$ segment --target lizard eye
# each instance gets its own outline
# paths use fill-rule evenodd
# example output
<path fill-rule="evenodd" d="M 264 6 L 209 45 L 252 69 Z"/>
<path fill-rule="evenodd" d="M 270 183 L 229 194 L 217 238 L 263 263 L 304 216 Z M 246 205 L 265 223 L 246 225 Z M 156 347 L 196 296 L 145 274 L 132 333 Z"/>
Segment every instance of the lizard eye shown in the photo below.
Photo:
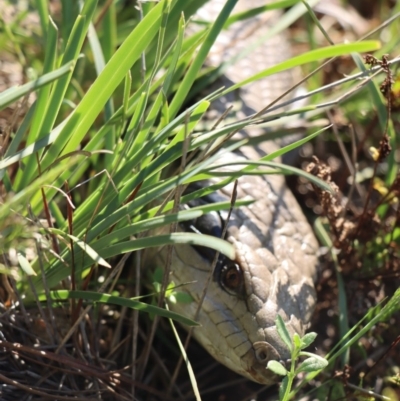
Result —
<path fill-rule="evenodd" d="M 219 283 L 223 289 L 232 295 L 244 295 L 244 282 L 243 273 L 238 264 L 231 261 L 229 261 L 221 267 L 219 279 Z"/>

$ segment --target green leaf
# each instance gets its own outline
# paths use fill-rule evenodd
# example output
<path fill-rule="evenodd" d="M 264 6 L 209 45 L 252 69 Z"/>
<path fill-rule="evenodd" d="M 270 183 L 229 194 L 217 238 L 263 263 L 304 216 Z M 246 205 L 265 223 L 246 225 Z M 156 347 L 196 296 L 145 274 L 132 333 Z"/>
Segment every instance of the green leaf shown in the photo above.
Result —
<path fill-rule="evenodd" d="M 313 343 L 317 335 L 317 333 L 313 332 L 311 332 L 306 334 L 301 338 L 302 346 L 301 344 L 301 349 L 307 348 L 311 343 Z"/>
<path fill-rule="evenodd" d="M 293 342 L 295 346 L 295 348 L 300 349 L 302 348 L 302 341 L 298 333 L 295 333 L 293 336 Z"/>
<path fill-rule="evenodd" d="M 267 367 L 270 370 L 276 374 L 282 376 L 286 376 L 288 372 L 284 366 L 280 363 L 278 361 L 272 360 L 268 362 Z"/>
<path fill-rule="evenodd" d="M 284 342 L 291 352 L 293 348 L 292 343 L 290 336 L 290 335 L 282 318 L 280 315 L 277 315 L 276 324 L 278 333 L 280 337 Z"/>
<path fill-rule="evenodd" d="M 32 267 L 29 261 L 20 253 L 17 254 L 18 261 L 22 270 L 29 276 L 33 275 L 36 276 L 36 273 Z"/>
<path fill-rule="evenodd" d="M 163 269 L 161 267 L 157 267 L 154 271 L 152 275 L 152 279 L 153 283 L 162 283 L 163 279 Z"/>
<path fill-rule="evenodd" d="M 193 302 L 194 300 L 192 296 L 188 293 L 179 291 L 180 292 L 177 292 L 173 291 L 171 295 L 168 296 L 168 301 L 174 304 L 179 303 L 184 304 L 188 304 Z"/>
<path fill-rule="evenodd" d="M 303 372 L 314 372 L 322 369 L 328 366 L 328 361 L 325 359 L 316 355 L 312 357 L 308 358 L 302 362 L 300 366 L 296 369 L 296 373 Z"/>
<path fill-rule="evenodd" d="M 102 258 L 96 251 L 83 241 L 76 237 L 68 234 L 68 237 L 72 239 L 91 259 L 100 265 L 104 266 L 111 269 L 111 265 Z"/>

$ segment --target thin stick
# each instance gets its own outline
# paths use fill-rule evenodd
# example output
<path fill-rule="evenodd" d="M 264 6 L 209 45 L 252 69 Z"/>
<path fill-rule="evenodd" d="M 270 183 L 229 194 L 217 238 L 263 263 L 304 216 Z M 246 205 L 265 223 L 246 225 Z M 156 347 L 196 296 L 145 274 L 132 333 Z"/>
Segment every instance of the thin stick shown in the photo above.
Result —
<path fill-rule="evenodd" d="M 201 308 L 205 298 L 209 284 L 213 276 L 214 272 L 220 253 L 216 252 L 213 260 L 211 266 L 210 271 L 203 289 L 203 292 L 198 304 L 196 312 L 192 320 L 197 320 L 201 310 Z M 229 221 L 236 201 L 237 193 L 237 189 L 238 181 L 236 180 L 234 184 L 234 187 L 232 192 L 230 209 L 229 209 L 227 218 L 225 222 L 221 238 L 225 238 Z M 178 362 L 173 375 L 171 381 L 167 394 L 169 395 L 174 384 L 176 380 L 183 361 L 182 355 Z M 188 333 L 184 346 L 185 351 L 187 350 L 194 328 L 190 326 Z"/>
<path fill-rule="evenodd" d="M 165 298 L 165 294 L 169 281 L 169 276 L 171 269 L 172 261 L 173 245 L 167 245 L 167 253 L 162 284 L 158 301 L 158 307 L 162 306 Z M 140 379 L 142 379 L 149 358 L 151 347 L 159 320 L 159 316 L 155 316 L 153 322 L 148 339 L 141 357 L 142 360 L 141 367 Z M 190 116 L 188 113 L 185 119 L 185 136 L 182 147 L 182 155 L 181 164 L 178 173 L 179 175 L 186 167 L 187 154 L 189 147 L 191 136 L 187 130 Z M 175 190 L 173 213 L 177 213 L 179 209 L 181 195 L 183 191 L 183 187 L 180 184 Z M 170 227 L 170 233 L 176 232 L 178 227 L 178 223 L 173 223 Z"/>

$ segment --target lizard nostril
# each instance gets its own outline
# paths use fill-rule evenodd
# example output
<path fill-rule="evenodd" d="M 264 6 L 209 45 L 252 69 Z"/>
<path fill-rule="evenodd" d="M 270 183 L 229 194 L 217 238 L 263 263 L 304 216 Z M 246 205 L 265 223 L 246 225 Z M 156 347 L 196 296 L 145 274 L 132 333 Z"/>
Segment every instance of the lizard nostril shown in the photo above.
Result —
<path fill-rule="evenodd" d="M 266 362 L 268 359 L 268 353 L 263 350 L 257 350 L 256 353 L 257 360 L 262 363 L 262 362 Z"/>
<path fill-rule="evenodd" d="M 241 363 L 244 369 L 253 380 L 265 384 L 271 384 L 277 380 L 276 375 L 270 370 L 266 369 L 269 361 L 274 360 L 278 361 L 282 358 L 276 349 L 269 343 L 265 341 L 258 341 L 253 343 L 251 348 L 241 357 Z"/>
<path fill-rule="evenodd" d="M 280 356 L 276 349 L 268 343 L 264 342 L 260 341 L 262 342 L 257 342 L 253 344 L 254 352 L 255 350 L 255 355 L 257 362 L 261 363 L 266 365 L 267 364 L 269 360 L 276 360 L 280 358 Z"/>

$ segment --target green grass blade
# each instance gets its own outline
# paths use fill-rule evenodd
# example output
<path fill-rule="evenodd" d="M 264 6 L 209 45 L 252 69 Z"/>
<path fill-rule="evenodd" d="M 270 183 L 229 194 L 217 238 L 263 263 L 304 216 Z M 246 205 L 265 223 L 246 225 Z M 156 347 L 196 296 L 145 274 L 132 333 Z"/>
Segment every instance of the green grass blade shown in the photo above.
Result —
<path fill-rule="evenodd" d="M 71 159 L 66 166 L 57 166 L 45 173 L 39 177 L 28 186 L 18 192 L 5 202 L 0 205 L 0 227 L 3 221 L 11 214 L 19 212 L 26 210 L 27 204 L 34 193 L 35 193 L 44 186 L 48 185 L 53 183 L 55 178 L 59 176 L 62 171 L 67 167 L 72 165 L 76 161 Z"/>
<path fill-rule="evenodd" d="M 47 112 L 48 112 L 48 106 L 51 90 L 51 86 L 47 85 L 39 91 L 35 107 L 35 113 L 32 121 L 32 125 L 28 136 L 27 143 L 28 145 L 34 142 L 44 134 L 41 130 L 42 125 Z M 52 19 L 50 18 L 48 25 L 46 36 L 46 44 L 45 57 L 43 69 L 44 74 L 50 73 L 55 69 L 57 54 L 57 50 L 58 30 Z M 30 161 L 36 164 L 36 160 L 31 157 Z M 30 170 L 31 166 L 27 165 L 26 169 Z M 67 72 L 69 73 L 74 69 L 72 68 Z M 71 62 L 74 66 L 74 61 Z"/>
<path fill-rule="evenodd" d="M 97 0 L 87 0 L 84 5 L 82 12 L 77 18 L 70 35 L 68 41 L 62 60 L 63 63 L 78 59 L 89 25 L 97 4 Z M 69 73 L 57 81 L 53 88 L 49 102 L 50 106 L 46 114 L 42 124 L 42 128 L 43 132 L 50 132 L 54 124 L 72 77 L 72 70 Z M 35 160 L 29 163 L 30 169 L 25 171 L 24 174 L 19 174 L 15 182 L 16 190 L 20 189 L 27 185 L 37 173 L 38 166 Z M 49 159 L 49 154 L 54 155 L 54 146 L 49 148 L 46 158 Z M 62 140 L 67 140 L 70 134 L 65 132 Z M 42 169 L 47 168 L 51 163 L 42 165 Z M 52 161 L 54 163 L 55 156 Z"/>
<path fill-rule="evenodd" d="M 202 80 L 194 86 L 192 93 L 196 94 L 207 86 L 217 78 L 223 75 L 229 66 L 233 65 L 240 60 L 249 56 L 258 47 L 262 45 L 271 38 L 286 29 L 301 17 L 308 10 L 296 0 L 296 4 L 289 10 L 282 14 L 273 26 L 271 26 L 267 33 L 258 37 L 254 40 L 250 41 L 248 45 L 238 54 L 226 60 L 219 66 L 215 67 L 213 72 L 209 74 L 207 78 Z M 241 13 L 240 13 L 229 18 L 226 24 L 230 25 L 236 18 L 242 19 L 258 14 L 266 9 L 271 9 L 285 7 L 285 2 L 276 2 L 278 3 L 273 3 Z M 310 6 L 317 4 L 319 0 L 309 0 Z"/>
<path fill-rule="evenodd" d="M 62 154 L 69 153 L 78 147 L 84 136 L 118 85 L 124 78 L 130 68 L 138 59 L 157 33 L 160 26 L 163 7 L 166 1 L 162 1 L 150 11 L 150 13 L 140 22 L 116 52 L 91 87 L 90 87 L 85 96 L 75 110 L 57 140 L 43 159 L 43 169 L 52 163 L 62 150 Z"/>
<path fill-rule="evenodd" d="M 67 74 L 71 73 L 75 65 L 75 61 L 70 61 L 72 62 L 67 63 L 58 69 L 46 74 L 35 80 L 27 83 L 19 87 L 12 87 L 0 93 L 0 110 L 2 110 L 22 97 L 25 96 L 31 92 L 41 88 L 61 78 Z"/>
<path fill-rule="evenodd" d="M 299 2 L 299 0 L 283 0 L 279 1 L 271 2 L 266 5 L 249 9 L 242 12 L 237 13 L 229 17 L 224 26 L 224 29 L 226 29 L 230 26 L 236 22 L 245 20 L 252 17 L 256 16 L 264 12 L 270 11 L 270 10 L 287 8 L 292 6 Z"/>
<path fill-rule="evenodd" d="M 297 148 L 299 148 L 322 133 L 331 128 L 331 125 L 328 126 L 323 128 L 313 133 L 308 135 L 301 139 L 283 147 L 284 148 L 280 148 L 273 152 L 265 156 L 260 159 L 262 161 L 269 161 L 282 156 L 287 153 Z M 249 170 L 251 169 L 249 166 Z"/>
<path fill-rule="evenodd" d="M 118 305 L 138 310 L 147 313 L 171 319 L 188 326 L 198 326 L 198 323 L 179 314 L 159 307 L 132 299 L 107 294 L 88 291 L 75 291 L 59 290 L 50 292 L 51 299 L 55 301 L 73 299 L 82 299 L 88 301 Z M 41 302 L 47 299 L 46 298 L 43 294 L 40 298 Z"/>
<path fill-rule="evenodd" d="M 193 176 L 193 180 L 201 180 L 216 177 L 221 177 L 228 176 L 232 181 L 234 177 L 238 178 L 244 175 L 257 175 L 272 174 L 297 175 L 306 179 L 312 183 L 329 192 L 333 192 L 330 185 L 324 181 L 298 168 L 280 163 L 268 161 L 258 161 L 244 160 L 241 161 L 219 164 L 203 170 L 200 174 Z M 237 166 L 240 165 L 245 165 L 246 167 L 236 172 L 226 171 L 218 171 L 219 169 L 231 166 Z M 260 171 L 256 171 L 254 168 L 264 166 L 272 168 L 274 170 Z"/>
<path fill-rule="evenodd" d="M 35 0 L 36 8 L 38 12 L 40 18 L 40 22 L 42 30 L 42 32 L 43 38 L 47 33 L 47 29 L 49 21 L 49 16 L 48 12 L 47 1 L 45 0 Z"/>
<path fill-rule="evenodd" d="M 347 299 L 344 282 L 339 263 L 336 253 L 329 235 L 322 224 L 321 219 L 317 218 L 314 224 L 314 229 L 318 238 L 322 244 L 322 245 L 327 247 L 330 251 L 331 257 L 334 264 L 335 268 L 336 277 L 338 285 L 338 294 L 339 316 L 339 326 L 340 338 L 344 338 L 349 331 L 348 315 L 347 310 Z M 342 356 L 341 366 L 343 367 L 349 363 L 350 347 Z"/>
<path fill-rule="evenodd" d="M 272 67 L 266 69 L 232 86 L 223 92 L 222 95 L 226 94 L 247 84 L 288 69 L 303 65 L 311 62 L 343 55 L 353 52 L 363 53 L 378 50 L 380 47 L 380 41 L 361 41 L 356 43 L 341 44 L 332 46 L 328 46 L 320 49 L 312 50 L 301 55 L 291 58 Z"/>
<path fill-rule="evenodd" d="M 103 20 L 103 30 L 104 32 L 102 38 L 102 45 L 104 56 L 106 61 L 109 61 L 114 53 L 117 47 L 117 18 L 116 5 L 113 1 L 109 6 Z"/>
<path fill-rule="evenodd" d="M 25 158 L 32 155 L 39 150 L 44 148 L 54 142 L 60 134 L 62 129 L 68 120 L 64 120 L 59 126 L 55 128 L 52 132 L 36 142 L 17 152 L 12 154 L 0 161 L 0 170 L 4 169 L 9 166 L 24 159 Z"/>
<path fill-rule="evenodd" d="M 173 332 L 174 335 L 178 344 L 182 357 L 186 365 L 188 372 L 193 391 L 196 401 L 201 401 L 201 398 L 197 383 L 196 377 L 189 359 L 184 346 L 181 341 L 178 333 L 172 320 L 173 319 L 169 319 Z"/>
<path fill-rule="evenodd" d="M 163 235 L 159 235 L 122 242 L 101 249 L 93 248 L 102 258 L 106 259 L 110 257 L 151 247 L 161 247 L 167 245 L 174 245 L 185 244 L 203 246 L 213 249 L 225 255 L 231 259 L 235 259 L 235 250 L 233 245 L 222 239 L 207 235 L 201 235 L 193 233 L 185 233 L 174 233 Z M 57 261 L 46 271 L 46 284 L 51 288 L 62 280 L 66 278 L 70 273 L 61 262 Z M 85 259 L 82 266 L 75 266 L 76 273 L 80 273 L 85 268 L 91 265 L 91 262 Z M 41 278 L 34 278 L 34 286 L 40 291 L 44 288 Z M 75 260 L 82 260 L 79 256 L 82 252 L 78 249 L 76 252 Z M 72 260 L 70 254 L 63 258 L 67 264 Z"/>
<path fill-rule="evenodd" d="M 189 93 L 190 89 L 207 57 L 208 54 L 212 46 L 238 0 L 227 0 L 227 1 L 218 17 L 205 38 L 203 43 L 179 87 L 170 105 L 170 112 L 171 116 L 175 116 L 181 106 Z"/>
<path fill-rule="evenodd" d="M 21 268 L 24 272 L 26 274 L 29 276 L 36 276 L 36 272 L 35 272 L 27 258 L 25 256 L 18 252 L 17 255 L 17 257 L 19 264 Z"/>
<path fill-rule="evenodd" d="M 107 262 L 91 247 L 83 241 L 76 237 L 68 234 L 68 237 L 72 239 L 72 241 L 80 247 L 85 253 L 87 255 L 96 263 L 102 266 L 106 267 L 111 268 L 111 265 Z"/>
<path fill-rule="evenodd" d="M 105 66 L 105 58 L 95 27 L 92 22 L 89 26 L 88 35 L 89 43 L 91 47 L 92 52 L 97 75 L 99 75 Z M 111 126 L 107 134 L 104 138 L 104 149 L 112 151 L 116 142 L 115 133 L 115 127 Z M 113 99 L 111 96 L 107 101 L 104 107 L 104 120 L 108 121 L 114 113 L 114 104 Z M 113 160 L 113 156 L 110 154 L 105 154 L 105 167 L 110 170 Z"/>

